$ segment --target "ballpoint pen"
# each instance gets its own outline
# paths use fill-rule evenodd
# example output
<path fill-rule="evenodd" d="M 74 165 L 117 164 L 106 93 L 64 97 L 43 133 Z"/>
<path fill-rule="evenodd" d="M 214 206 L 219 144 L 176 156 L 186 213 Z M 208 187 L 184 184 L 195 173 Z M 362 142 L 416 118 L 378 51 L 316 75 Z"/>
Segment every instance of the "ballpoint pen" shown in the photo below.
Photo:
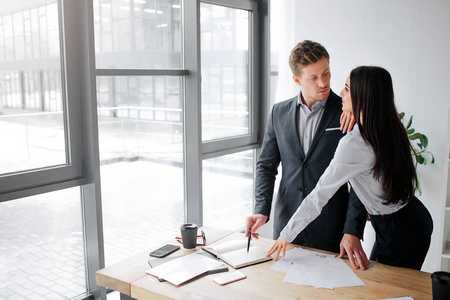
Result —
<path fill-rule="evenodd" d="M 249 251 L 250 246 L 251 234 L 251 230 L 249 230 L 248 237 L 247 253 L 248 255 Z"/>

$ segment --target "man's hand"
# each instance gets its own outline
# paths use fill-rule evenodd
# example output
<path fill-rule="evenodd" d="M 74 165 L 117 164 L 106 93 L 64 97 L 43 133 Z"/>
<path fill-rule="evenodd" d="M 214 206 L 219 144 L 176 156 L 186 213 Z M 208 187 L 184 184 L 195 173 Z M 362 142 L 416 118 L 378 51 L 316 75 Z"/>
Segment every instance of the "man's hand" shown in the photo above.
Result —
<path fill-rule="evenodd" d="M 274 253 L 276 252 L 276 254 L 275 261 L 276 259 L 277 261 L 281 251 L 283 257 L 285 256 L 286 248 L 288 243 L 280 236 L 270 249 L 267 254 L 266 257 L 268 257 Z"/>
<path fill-rule="evenodd" d="M 368 268 L 369 264 L 369 260 L 368 260 L 364 251 L 361 245 L 359 238 L 353 235 L 349 234 L 344 234 L 344 235 L 340 244 L 340 253 L 339 258 L 341 258 L 347 253 L 350 262 L 354 269 L 358 269 L 359 267 L 364 270 Z M 357 265 L 355 261 L 355 257 L 359 264 Z"/>
<path fill-rule="evenodd" d="M 251 230 L 252 239 L 253 238 L 259 239 L 259 235 L 260 234 L 256 233 L 256 230 L 266 223 L 268 216 L 266 216 L 261 214 L 257 214 L 248 217 L 247 220 L 246 226 L 245 237 L 249 236 L 248 235 L 249 230 Z"/>
<path fill-rule="evenodd" d="M 355 121 L 354 116 L 352 112 L 345 111 L 341 114 L 340 121 L 340 129 L 343 133 L 347 132 L 347 133 L 351 131 L 353 128 Z"/>

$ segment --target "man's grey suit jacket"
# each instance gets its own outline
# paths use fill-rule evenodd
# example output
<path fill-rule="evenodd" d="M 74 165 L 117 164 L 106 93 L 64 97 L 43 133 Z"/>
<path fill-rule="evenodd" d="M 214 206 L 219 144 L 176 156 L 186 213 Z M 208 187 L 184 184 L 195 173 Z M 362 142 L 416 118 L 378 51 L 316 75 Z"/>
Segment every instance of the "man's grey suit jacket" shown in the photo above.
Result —
<path fill-rule="evenodd" d="M 279 164 L 282 163 L 282 175 L 274 211 L 274 239 L 281 232 L 302 201 L 314 188 L 333 157 L 339 141 L 344 135 L 339 129 L 342 110 L 341 98 L 331 91 L 322 116 L 306 157 L 303 151 L 298 133 L 297 107 L 298 97 L 275 104 L 268 121 L 257 166 L 254 213 L 270 216 L 274 187 L 275 178 Z M 293 242 L 297 244 L 335 252 L 339 252 L 339 245 L 344 232 L 362 238 L 367 215 L 366 210 L 353 191 L 349 194 L 347 185 L 343 185 L 323 209 L 321 215 L 306 227 Z"/>

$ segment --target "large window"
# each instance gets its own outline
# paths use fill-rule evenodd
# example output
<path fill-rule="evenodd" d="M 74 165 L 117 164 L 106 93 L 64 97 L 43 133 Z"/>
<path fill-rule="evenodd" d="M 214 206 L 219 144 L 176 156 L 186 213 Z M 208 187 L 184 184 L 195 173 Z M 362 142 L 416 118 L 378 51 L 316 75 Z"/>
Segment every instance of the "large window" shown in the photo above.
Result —
<path fill-rule="evenodd" d="M 181 81 L 180 77 L 154 76 L 102 76 L 97 79 L 97 92 L 99 101 L 98 118 L 101 167 L 101 179 L 104 228 L 105 256 L 107 265 L 141 251 L 152 244 L 158 244 L 162 238 L 174 237 L 178 232 L 178 228 L 184 221 L 183 156 L 183 123 L 181 93 Z"/>
<path fill-rule="evenodd" d="M 0 250 L 1 254 L 0 263 L 0 294 L 2 299 L 69 299 L 86 293 L 86 277 L 83 226 L 81 213 L 80 188 L 69 189 L 0 203 Z"/>
<path fill-rule="evenodd" d="M 265 49 L 260 38 L 267 1 L 247 0 L 37 0 L 16 1 L 0 0 L 0 136 L 4 145 L 0 150 L 0 276 L 0 295 L 9 299 L 61 299 L 105 296 L 106 292 L 95 284 L 95 272 L 99 269 L 179 235 L 179 226 L 184 222 L 239 229 L 253 208 L 253 172 L 260 134 L 259 104 L 265 97 L 261 64 Z"/>
<path fill-rule="evenodd" d="M 7 1 L 3 1 L 0 10 L 0 110 L 0 134 L 9 147 L 0 147 L 0 174 L 8 173 L 68 164 L 70 159 L 66 154 L 66 138 L 64 129 L 65 125 L 63 103 L 63 96 L 61 86 L 61 55 L 58 20 L 58 4 L 56 0 L 50 1 L 34 0 L 31 8 L 18 5 L 2 5 Z"/>
<path fill-rule="evenodd" d="M 84 205 L 79 184 L 83 176 L 83 168 L 81 164 L 82 146 L 79 123 L 80 102 L 74 91 L 79 89 L 76 83 L 64 84 L 77 70 L 68 70 L 68 62 L 75 59 L 66 49 L 64 38 L 70 31 L 72 22 L 67 18 L 61 1 L 54 0 L 2 1 L 0 6 L 0 135 L 3 145 L 0 149 L 0 247 L 1 251 L 0 266 L 0 296 L 6 299 L 65 299 L 88 294 L 88 282 L 83 213 Z M 62 29 L 61 22 L 65 22 L 67 32 Z"/>
<path fill-rule="evenodd" d="M 256 69 L 256 65 L 252 59 L 257 54 L 252 51 L 254 45 L 251 38 L 255 25 L 255 13 L 252 6 L 246 7 L 227 6 L 222 3 L 201 3 L 200 10 L 201 70 L 202 74 L 201 87 L 201 116 L 202 140 L 204 144 L 204 152 L 208 152 L 207 146 L 216 143 L 218 151 L 228 148 L 231 141 L 237 142 L 239 138 L 244 138 L 244 144 L 250 144 L 256 136 L 253 132 L 256 118 L 255 109 L 257 105 L 252 93 L 256 85 L 252 80 L 252 72 Z M 210 226 L 237 229 L 243 227 L 247 216 L 252 213 L 253 207 L 254 150 L 236 152 L 232 150 L 230 154 L 218 155 L 214 153 L 202 161 L 203 213 L 203 223 Z"/>
<path fill-rule="evenodd" d="M 252 129 L 249 120 L 251 103 L 250 84 L 251 65 L 249 61 L 251 44 L 249 38 L 249 31 L 251 27 L 251 13 L 245 10 L 206 3 L 201 3 L 201 38 L 202 94 L 202 140 L 204 141 L 250 134 Z"/>
<path fill-rule="evenodd" d="M 254 187 L 254 150 L 240 152 L 204 160 L 202 172 L 203 180 L 203 197 L 204 203 L 203 207 L 204 223 L 211 227 L 222 228 L 239 229 L 245 226 L 245 222 L 247 217 L 252 214 L 253 209 Z"/>
<path fill-rule="evenodd" d="M 182 64 L 181 49 L 182 42 L 181 25 L 181 0 L 163 0 L 153 1 L 145 0 L 135 1 L 113 0 L 94 0 L 96 38 L 95 42 L 96 50 L 96 66 L 100 69 L 110 68 L 119 69 L 129 68 L 134 69 L 156 69 L 181 68 Z"/>
<path fill-rule="evenodd" d="M 83 151 L 81 139 L 80 116 L 79 83 L 76 79 L 79 75 L 79 71 L 69 66 L 77 61 L 75 48 L 69 46 L 73 42 L 64 37 L 76 34 L 77 28 L 72 26 L 74 21 L 66 13 L 67 6 L 61 4 L 69 1 L 50 0 L 10 1 L 2 0 L 0 8 L 0 131 L 3 142 L 9 146 L 0 148 L 0 175 L 2 179 L 0 193 L 8 193 L 15 192 L 24 194 L 24 188 L 32 189 L 55 183 L 55 177 L 60 182 L 83 178 L 83 170 L 81 159 Z M 61 22 L 66 23 L 65 27 L 60 26 Z"/>
<path fill-rule="evenodd" d="M 185 220 L 211 226 L 241 227 L 247 215 L 251 214 L 253 202 L 253 151 L 230 150 L 229 142 L 249 146 L 255 140 L 252 110 L 256 107 L 251 90 L 258 84 L 252 81 L 254 66 L 251 35 L 255 25 L 255 5 L 248 1 L 230 6 L 230 1 L 209 1 L 205 3 L 189 0 L 134 1 L 96 0 L 94 6 L 98 119 L 101 168 L 101 177 L 106 265 L 143 250 L 143 240 L 150 244 L 159 242 L 162 238 L 169 239 L 179 234 L 179 227 Z M 219 184 L 223 187 L 220 197 L 215 196 Z M 202 141 L 215 145 L 211 148 L 201 146 Z M 197 35 L 182 36 L 193 32 L 201 32 Z M 201 65 L 201 78 L 196 69 Z M 201 128 L 201 135 L 192 134 Z M 225 157 L 220 151 L 227 150 Z M 247 137 L 244 142 L 237 139 Z M 130 240 L 129 235 L 137 238 Z"/>
<path fill-rule="evenodd" d="M 150 245 L 178 234 L 178 228 L 184 221 L 184 185 L 183 132 L 184 128 L 183 105 L 183 76 L 151 75 L 154 69 L 181 69 L 181 0 L 141 1 L 99 0 L 94 2 L 96 61 L 97 74 L 103 75 L 97 77 L 97 97 L 103 208 L 105 255 L 107 265 L 141 251 Z"/>

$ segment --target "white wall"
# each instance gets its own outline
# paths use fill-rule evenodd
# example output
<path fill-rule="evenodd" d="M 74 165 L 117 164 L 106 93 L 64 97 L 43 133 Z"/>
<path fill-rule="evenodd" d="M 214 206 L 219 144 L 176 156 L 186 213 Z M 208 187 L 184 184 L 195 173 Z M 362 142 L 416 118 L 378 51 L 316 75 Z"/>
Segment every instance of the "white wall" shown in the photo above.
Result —
<path fill-rule="evenodd" d="M 446 190 L 445 172 L 446 160 L 448 112 L 450 103 L 447 89 L 450 82 L 450 1 L 444 0 L 425 1 L 421 0 L 355 0 L 337 1 L 315 0 L 276 0 L 277 4 L 285 4 L 292 9 L 284 10 L 285 15 L 280 17 L 286 23 L 279 27 L 295 31 L 286 34 L 287 38 L 281 39 L 279 53 L 279 81 L 289 83 L 277 89 L 277 100 L 286 99 L 298 92 L 298 88 L 292 83 L 291 74 L 287 66 L 287 57 L 291 48 L 298 42 L 307 39 L 317 41 L 326 47 L 331 56 L 332 88 L 336 93 L 340 92 L 351 69 L 360 65 L 378 65 L 387 69 L 393 77 L 396 100 L 398 110 L 414 116 L 413 127 L 429 137 L 429 149 L 435 156 L 436 164 L 418 167 L 423 194 L 420 198 L 431 212 L 434 222 L 434 231 L 430 250 L 422 270 L 430 272 L 440 269 L 440 260 L 442 237 L 442 211 Z M 279 18 L 273 14 L 272 18 Z M 272 37 L 277 33 L 272 32 Z"/>

